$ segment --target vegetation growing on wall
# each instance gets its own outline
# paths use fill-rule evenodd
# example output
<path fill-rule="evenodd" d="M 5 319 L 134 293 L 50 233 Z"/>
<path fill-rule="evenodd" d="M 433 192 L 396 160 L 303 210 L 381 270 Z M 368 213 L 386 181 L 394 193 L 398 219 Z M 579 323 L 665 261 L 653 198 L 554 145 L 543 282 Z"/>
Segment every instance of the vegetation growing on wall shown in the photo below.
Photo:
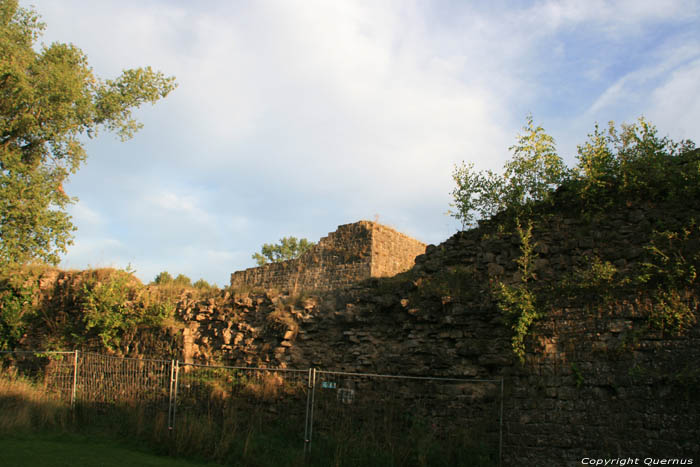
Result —
<path fill-rule="evenodd" d="M 180 327 L 175 318 L 176 305 L 184 296 L 201 299 L 220 295 L 219 289 L 202 281 L 195 287 L 174 281 L 158 284 L 143 285 L 129 270 L 103 269 L 63 272 L 48 266 L 34 266 L 16 268 L 9 277 L 0 281 L 0 350 L 14 349 L 29 344 L 34 348 L 55 349 L 79 348 L 127 353 L 140 331 L 150 330 L 155 331 Z"/>
<path fill-rule="evenodd" d="M 524 362 L 525 350 L 524 340 L 533 322 L 541 316 L 541 311 L 537 305 L 537 297 L 531 286 L 532 281 L 536 279 L 533 269 L 534 249 L 535 245 L 532 240 L 532 223 L 525 228 L 518 223 L 517 232 L 521 242 L 520 250 L 522 255 L 516 259 L 520 279 L 516 285 L 511 285 L 501 282 L 497 283 L 494 292 L 501 309 L 509 321 L 513 331 L 512 344 L 513 350 L 520 360 Z"/>
<path fill-rule="evenodd" d="M 508 149 L 513 152 L 513 158 L 505 163 L 502 175 L 491 171 L 476 172 L 472 163 L 454 167 L 453 178 L 457 185 L 452 194 L 454 202 L 451 206 L 457 210 L 451 212 L 452 216 L 460 220 L 464 228 L 472 227 L 478 218 L 489 218 L 506 209 L 521 211 L 532 203 L 545 201 L 550 197 L 552 192 L 565 181 L 570 174 L 563 161 L 556 152 L 554 139 L 540 126 L 535 126 L 531 114 L 526 120 L 523 134 L 519 135 L 517 143 Z"/>
<path fill-rule="evenodd" d="M 175 305 L 171 300 L 152 300 L 150 295 L 146 293 L 144 288 L 129 272 L 117 270 L 103 281 L 98 281 L 96 277 L 89 277 L 83 284 L 78 296 L 82 321 L 81 325 L 82 329 L 80 333 L 73 333 L 78 342 L 88 340 L 92 336 L 98 336 L 103 346 L 108 349 L 113 350 L 118 349 L 124 334 L 141 326 L 159 326 L 165 319 L 173 317 Z"/>
<path fill-rule="evenodd" d="M 698 307 L 698 270 L 700 270 L 700 228 L 693 218 L 689 224 L 682 226 L 676 230 L 667 230 L 660 232 L 654 232 L 652 239 L 646 248 L 650 253 L 649 261 L 641 264 L 641 273 L 638 277 L 639 284 L 647 287 L 654 299 L 650 314 L 650 322 L 658 329 L 681 332 L 697 323 L 696 311 Z"/>
<path fill-rule="evenodd" d="M 555 151 L 554 140 L 528 117 L 524 132 L 512 148 L 514 158 L 505 164 L 502 176 L 491 172 L 475 172 L 473 165 L 463 164 L 455 168 L 453 176 L 457 186 L 453 192 L 453 215 L 467 228 L 478 219 L 495 221 L 498 231 L 515 234 L 521 241 L 521 255 L 516 260 L 520 280 L 514 285 L 504 281 L 495 281 L 492 291 L 500 308 L 513 330 L 513 351 L 523 360 L 525 338 L 532 325 L 548 308 L 585 302 L 590 306 L 608 306 L 618 298 L 634 295 L 647 306 L 647 315 L 650 328 L 679 334 L 697 322 L 699 284 L 696 273 L 700 267 L 700 244 L 696 219 L 686 216 L 681 220 L 669 214 L 661 215 L 648 232 L 641 229 L 636 234 L 647 242 L 641 258 L 622 272 L 607 258 L 595 255 L 582 264 L 574 264 L 569 275 L 548 281 L 539 280 L 531 271 L 536 235 L 532 232 L 546 230 L 551 215 L 575 211 L 583 219 L 599 219 L 611 210 L 641 205 L 652 206 L 661 204 L 682 213 L 686 206 L 700 204 L 700 151 L 695 150 L 693 141 L 675 142 L 666 137 L 659 137 L 655 127 L 643 119 L 632 125 L 622 125 L 620 131 L 611 122 L 606 132 L 597 126 L 586 142 L 578 147 L 578 164 L 567 169 Z"/>

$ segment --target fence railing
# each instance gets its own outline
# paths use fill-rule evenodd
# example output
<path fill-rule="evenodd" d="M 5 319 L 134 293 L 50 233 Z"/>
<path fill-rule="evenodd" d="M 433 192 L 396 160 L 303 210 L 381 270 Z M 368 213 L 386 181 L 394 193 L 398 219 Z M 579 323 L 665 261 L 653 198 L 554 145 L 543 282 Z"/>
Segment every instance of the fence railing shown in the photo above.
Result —
<path fill-rule="evenodd" d="M 477 465 L 480 459 L 489 458 L 493 464 L 500 465 L 502 454 L 503 404 L 503 380 L 355 373 L 314 369 L 260 368 L 202 365 L 169 360 L 126 358 L 78 351 L 63 352 L 1 351 L 0 356 L 0 377 L 23 377 L 43 389 L 48 397 L 64 401 L 68 404 L 104 408 L 116 405 L 138 406 L 155 414 L 167 414 L 168 431 L 187 430 L 204 417 L 207 423 L 225 433 L 239 433 L 244 429 L 271 427 L 296 432 L 306 457 L 318 450 L 342 452 L 351 464 L 362 465 L 365 455 L 377 459 L 378 451 L 399 460 L 428 456 L 426 464 L 449 465 Z"/>

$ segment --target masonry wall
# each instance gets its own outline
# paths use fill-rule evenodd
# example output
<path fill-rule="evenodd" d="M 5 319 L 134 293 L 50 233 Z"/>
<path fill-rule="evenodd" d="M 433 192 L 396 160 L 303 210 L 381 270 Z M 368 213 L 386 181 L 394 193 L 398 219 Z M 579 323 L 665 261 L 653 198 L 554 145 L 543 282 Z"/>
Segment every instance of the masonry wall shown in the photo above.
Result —
<path fill-rule="evenodd" d="M 385 226 L 367 221 L 361 221 L 356 223 L 339 226 L 336 231 L 323 238 L 309 251 L 297 259 L 234 272 L 231 276 L 231 285 L 235 290 L 248 289 L 272 289 L 295 292 L 306 290 L 320 291 L 341 289 L 370 277 L 381 277 L 394 275 L 413 267 L 415 257 L 425 251 L 425 245 L 418 241 Z"/>
<path fill-rule="evenodd" d="M 426 248 L 425 244 L 390 228 L 379 224 L 374 224 L 372 230 L 372 246 L 371 277 L 390 277 L 410 269 L 414 265 L 416 257 L 424 253 Z"/>
<path fill-rule="evenodd" d="M 696 324 L 684 333 L 654 329 L 648 321 L 655 308 L 642 288 L 607 302 L 596 296 L 603 286 L 592 288 L 589 294 L 548 309 L 530 331 L 523 365 L 514 355 L 511 344 L 512 333 L 488 288 L 493 280 L 516 284 L 520 279 L 515 261 L 520 255 L 520 242 L 516 235 L 484 229 L 458 234 L 417 258 L 410 277 L 373 280 L 340 293 L 327 294 L 298 303 L 277 294 L 252 295 L 240 294 L 223 298 L 221 303 L 182 303 L 180 308 L 189 336 L 188 357 L 196 362 L 214 358 L 240 365 L 310 367 L 356 372 L 484 378 L 503 377 L 505 381 L 504 418 L 504 465 L 581 465 L 581 458 L 630 458 L 683 459 L 700 460 L 700 373 L 696 364 L 700 359 L 700 327 Z M 700 218 L 699 203 L 679 206 L 652 204 L 605 213 L 603 217 L 585 219 L 574 210 L 553 217 L 533 231 L 536 255 L 534 270 L 538 281 L 553 285 L 574 272 L 589 269 L 593 256 L 609 262 L 623 272 L 649 260 L 647 245 L 662 221 L 664 229 L 677 229 L 693 217 Z M 457 387 L 450 402 L 466 425 L 474 408 L 493 403 L 494 394 L 467 394 Z M 699 317 L 697 286 L 686 301 Z"/>

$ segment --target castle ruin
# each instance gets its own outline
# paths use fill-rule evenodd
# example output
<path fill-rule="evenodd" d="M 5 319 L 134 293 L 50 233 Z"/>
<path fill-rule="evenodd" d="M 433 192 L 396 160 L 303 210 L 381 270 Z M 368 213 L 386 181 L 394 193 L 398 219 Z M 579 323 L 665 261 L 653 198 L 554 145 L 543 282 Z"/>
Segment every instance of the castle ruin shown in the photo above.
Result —
<path fill-rule="evenodd" d="M 231 276 L 230 286 L 235 290 L 255 288 L 295 292 L 303 291 L 324 291 L 340 289 L 372 277 L 389 277 L 405 271 L 413 267 L 416 256 L 425 253 L 426 245 L 389 227 L 371 221 L 360 221 L 355 223 L 342 225 L 322 239 L 306 253 L 295 259 L 234 272 Z"/>

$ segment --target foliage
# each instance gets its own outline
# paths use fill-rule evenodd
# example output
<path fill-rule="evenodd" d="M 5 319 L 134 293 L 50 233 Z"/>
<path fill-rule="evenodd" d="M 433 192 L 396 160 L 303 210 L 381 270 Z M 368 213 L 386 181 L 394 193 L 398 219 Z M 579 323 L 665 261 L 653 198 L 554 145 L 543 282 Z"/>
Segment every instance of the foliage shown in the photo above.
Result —
<path fill-rule="evenodd" d="M 169 272 L 165 271 L 164 271 L 160 273 L 154 278 L 153 284 L 158 285 L 162 285 L 171 284 L 174 280 L 172 276 Z"/>
<path fill-rule="evenodd" d="M 104 282 L 91 281 L 84 283 L 81 293 L 80 303 L 85 335 L 96 334 L 106 348 L 114 350 L 119 346 L 122 335 L 127 331 L 141 325 L 158 325 L 171 315 L 174 308 L 171 303 L 163 302 L 144 303 L 138 301 L 143 287 L 129 274 L 124 271 L 117 271 Z"/>
<path fill-rule="evenodd" d="M 632 206 L 639 203 L 684 209 L 700 196 L 700 154 L 692 141 L 675 142 L 666 137 L 660 137 L 655 127 L 643 118 L 632 124 L 622 124 L 619 131 L 611 121 L 605 132 L 596 125 L 586 142 L 578 147 L 578 162 L 573 169 L 567 169 L 555 152 L 554 140 L 540 127 L 535 126 L 530 115 L 523 132 L 511 149 L 514 158 L 505 163 L 503 174 L 475 171 L 473 163 L 463 163 L 452 172 L 457 187 L 453 190 L 453 216 L 460 220 L 465 228 L 474 224 L 475 220 L 493 218 L 497 232 L 508 232 L 515 224 L 521 241 L 521 254 L 518 260 L 519 282 L 514 285 L 498 282 L 492 290 L 502 312 L 508 317 L 514 332 L 513 349 L 522 361 L 524 356 L 524 338 L 544 308 L 569 306 L 573 303 L 589 306 L 612 306 L 618 298 L 635 293 L 641 302 L 650 304 L 648 314 L 651 327 L 680 333 L 697 323 L 698 293 L 697 271 L 700 266 L 700 236 L 696 222 L 680 227 L 672 217 L 662 216 L 656 221 L 657 231 L 650 236 L 645 260 L 633 262 L 622 272 L 608 259 L 599 257 L 595 251 L 571 272 L 554 281 L 537 281 L 532 269 L 534 253 L 531 235 L 533 225 L 545 225 L 551 216 L 562 210 L 574 211 L 580 216 L 591 219 L 605 215 L 609 209 Z M 527 229 L 520 228 L 520 221 L 527 221 Z M 648 236 L 648 231 L 640 230 L 639 235 Z"/>
<path fill-rule="evenodd" d="M 575 362 L 571 362 L 570 366 L 576 381 L 576 385 L 577 389 L 580 389 L 585 380 L 583 374 L 578 366 Z"/>
<path fill-rule="evenodd" d="M 700 194 L 700 161 L 690 153 L 694 147 L 694 142 L 687 140 L 676 143 L 667 137 L 659 138 L 657 128 L 644 119 L 640 118 L 636 124 L 621 124 L 621 132 L 616 129 L 614 123 L 610 122 L 606 132 L 601 131 L 597 124 L 588 141 L 578 147 L 578 163 L 574 170 L 570 185 L 585 203 L 588 209 L 604 209 L 621 194 L 628 198 L 661 200 Z"/>
<path fill-rule="evenodd" d="M 159 285 L 171 285 L 177 287 L 193 287 L 192 283 L 190 278 L 183 274 L 178 274 L 174 279 L 169 272 L 163 271 L 156 276 L 152 284 Z"/>
<path fill-rule="evenodd" d="M 213 291 L 218 290 L 218 287 L 214 284 L 210 284 L 205 280 L 201 278 L 200 279 L 193 283 L 192 286 L 193 287 L 200 290 L 205 291 Z"/>
<path fill-rule="evenodd" d="M 563 293 L 570 302 L 585 300 L 589 302 L 594 302 L 599 305 L 607 305 L 611 303 L 619 292 L 632 282 L 631 278 L 621 274 L 611 262 L 602 259 L 596 255 L 584 257 L 584 267 L 574 267 L 572 273 L 563 277 L 561 281 L 556 284 L 555 290 L 556 294 Z"/>
<path fill-rule="evenodd" d="M 44 27 L 35 11 L 19 8 L 17 0 L 0 1 L 0 271 L 37 258 L 55 265 L 72 240 L 71 233 L 76 230 L 64 209 L 76 199 L 67 196 L 62 187 L 69 175 L 75 173 L 86 158 L 82 137 L 94 138 L 101 127 L 115 132 L 123 139 L 129 139 L 141 126 L 132 116 L 132 110 L 147 102 L 155 103 L 175 88 L 174 78 L 165 76 L 149 67 L 127 70 L 114 80 L 104 80 L 94 75 L 83 52 L 72 44 L 55 43 L 40 48 L 35 45 Z"/>
<path fill-rule="evenodd" d="M 298 239 L 294 236 L 281 238 L 279 244 L 264 244 L 261 249 L 261 253 L 252 254 L 252 258 L 261 266 L 270 262 L 275 263 L 297 258 L 310 249 L 316 244 L 309 242 L 306 238 Z"/>
<path fill-rule="evenodd" d="M 642 272 L 638 278 L 639 283 L 652 290 L 654 305 L 649 317 L 651 325 L 660 329 L 668 329 L 679 333 L 696 324 L 697 320 L 696 311 L 698 307 L 698 272 L 700 268 L 700 227 L 694 219 L 689 224 L 676 231 L 655 232 L 647 249 L 651 255 L 650 261 L 642 263 Z"/>
<path fill-rule="evenodd" d="M 504 177 L 507 181 L 503 195 L 507 206 L 521 206 L 531 201 L 542 201 L 566 179 L 568 172 L 561 158 L 557 155 L 554 139 L 540 126 L 534 127 L 533 118 L 530 114 L 526 119 L 525 134 L 519 135 L 517 144 L 508 149 L 513 152 L 513 158 L 505 163 Z"/>
<path fill-rule="evenodd" d="M 464 228 L 473 225 L 477 217 L 488 218 L 505 209 L 512 208 L 519 211 L 526 207 L 528 203 L 545 200 L 568 177 L 568 172 L 561 158 L 557 155 L 554 140 L 541 126 L 535 126 L 533 118 L 530 114 L 523 129 L 524 133 L 518 136 L 517 143 L 508 149 L 513 152 L 513 158 L 505 163 L 502 176 L 491 171 L 475 172 L 473 163 L 456 165 L 452 176 L 457 185 L 452 194 L 454 201 L 452 205 L 457 210 L 450 212 L 452 216 L 460 220 Z"/>
<path fill-rule="evenodd" d="M 541 314 L 538 310 L 537 303 L 537 296 L 530 283 L 536 278 L 533 269 L 535 256 L 534 249 L 536 245 L 532 240 L 532 223 L 523 228 L 518 221 L 517 230 L 521 243 L 520 247 L 521 255 L 515 260 L 518 266 L 520 284 L 512 285 L 498 282 L 495 288 L 495 293 L 500 309 L 509 321 L 514 332 L 512 339 L 512 347 L 515 354 L 519 357 L 520 361 L 524 363 L 525 347 L 524 340 L 531 326 Z"/>
<path fill-rule="evenodd" d="M 35 312 L 32 302 L 36 289 L 31 285 L 21 285 L 15 288 L 5 283 L 0 293 L 0 350 L 10 350 L 15 348 L 26 331 L 28 319 Z"/>
<path fill-rule="evenodd" d="M 528 116 L 523 134 L 519 135 L 517 143 L 509 149 L 514 153 L 512 159 L 506 162 L 501 175 L 490 171 L 476 172 L 473 163 L 464 163 L 454 168 L 453 176 L 456 186 L 452 193 L 453 201 L 451 215 L 461 221 L 463 228 L 471 227 L 478 218 L 487 219 L 504 210 L 511 210 L 514 217 L 527 215 L 534 202 L 550 200 L 557 189 L 569 193 L 571 199 L 584 206 L 584 212 L 599 211 L 605 209 L 619 198 L 664 200 L 700 194 L 700 157 L 692 151 L 695 145 L 689 140 L 675 142 L 667 137 L 659 137 L 656 127 L 641 117 L 635 124 L 622 124 L 619 132 L 611 121 L 606 132 L 602 131 L 597 124 L 585 143 L 578 146 L 578 164 L 572 169 L 567 168 L 556 153 L 554 139 L 546 133 L 542 127 L 534 125 L 532 116 Z"/>
<path fill-rule="evenodd" d="M 188 277 L 182 274 L 178 274 L 173 281 L 173 285 L 181 287 L 192 287 L 191 279 Z"/>

